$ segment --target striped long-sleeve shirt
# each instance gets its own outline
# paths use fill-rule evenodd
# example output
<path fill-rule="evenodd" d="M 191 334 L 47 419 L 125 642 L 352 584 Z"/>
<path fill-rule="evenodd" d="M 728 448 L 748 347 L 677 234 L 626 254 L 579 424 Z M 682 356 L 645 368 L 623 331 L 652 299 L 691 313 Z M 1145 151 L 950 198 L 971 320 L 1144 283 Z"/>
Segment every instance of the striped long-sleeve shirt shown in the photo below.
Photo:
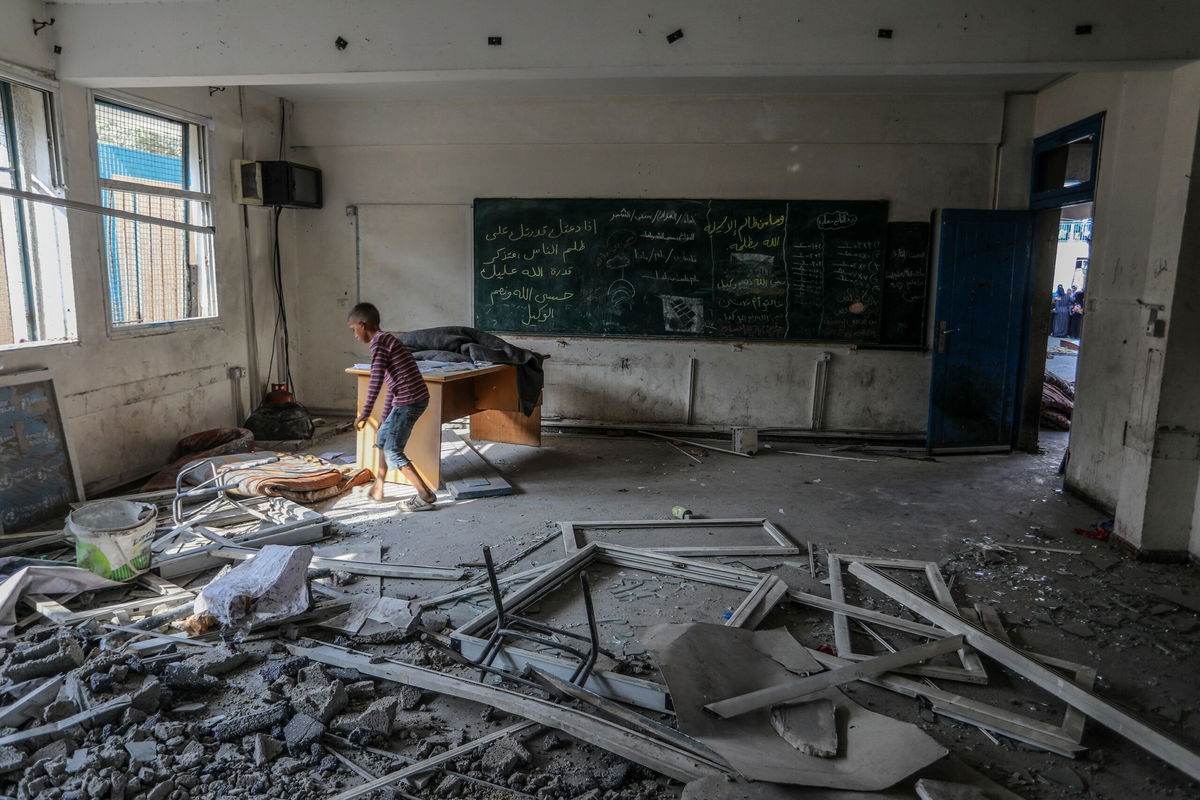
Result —
<path fill-rule="evenodd" d="M 367 394 L 361 414 L 364 418 L 370 415 L 385 379 L 388 387 L 384 400 L 381 419 L 386 419 L 393 405 L 411 405 L 429 398 L 429 393 L 415 360 L 406 347 L 392 334 L 382 330 L 375 333 L 370 342 L 371 354 L 371 371 Z"/>

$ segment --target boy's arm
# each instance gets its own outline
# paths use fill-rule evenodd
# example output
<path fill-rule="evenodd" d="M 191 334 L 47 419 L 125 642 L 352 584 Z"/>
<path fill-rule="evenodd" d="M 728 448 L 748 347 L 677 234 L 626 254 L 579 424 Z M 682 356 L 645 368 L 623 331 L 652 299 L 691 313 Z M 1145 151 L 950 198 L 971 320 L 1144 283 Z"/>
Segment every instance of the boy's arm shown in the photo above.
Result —
<path fill-rule="evenodd" d="M 382 347 L 372 347 L 372 357 L 370 375 L 367 394 L 360 414 L 356 421 L 360 425 L 368 419 L 374 406 L 385 377 L 384 356 Z"/>

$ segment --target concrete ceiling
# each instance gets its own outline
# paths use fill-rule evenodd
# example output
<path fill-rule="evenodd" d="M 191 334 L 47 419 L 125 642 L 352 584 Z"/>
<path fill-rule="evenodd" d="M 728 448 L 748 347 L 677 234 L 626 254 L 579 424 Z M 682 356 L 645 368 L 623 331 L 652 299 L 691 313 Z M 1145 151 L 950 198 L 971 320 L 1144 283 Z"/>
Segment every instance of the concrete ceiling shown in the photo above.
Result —
<path fill-rule="evenodd" d="M 267 84 L 256 88 L 295 102 L 468 100 L 510 97 L 561 97 L 670 94 L 701 95 L 767 95 L 824 93 L 828 92 L 860 94 L 889 93 L 977 93 L 1034 92 L 1063 77 L 1060 73 L 1030 74 L 824 76 L 764 77 L 542 79 L 365 81 L 354 83 L 320 84 Z M 75 0 L 79 2 L 110 2 L 106 0 Z"/>

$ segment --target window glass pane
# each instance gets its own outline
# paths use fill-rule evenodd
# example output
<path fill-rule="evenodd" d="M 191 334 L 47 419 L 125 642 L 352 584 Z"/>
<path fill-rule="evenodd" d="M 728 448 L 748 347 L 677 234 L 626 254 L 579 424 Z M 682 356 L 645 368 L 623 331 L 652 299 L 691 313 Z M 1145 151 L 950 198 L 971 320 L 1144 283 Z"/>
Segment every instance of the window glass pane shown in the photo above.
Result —
<path fill-rule="evenodd" d="M 1088 137 L 1038 154 L 1036 191 L 1046 191 L 1073 186 L 1091 181 L 1093 137 Z"/>
<path fill-rule="evenodd" d="M 207 200 L 187 199 L 155 193 L 152 187 L 168 190 L 205 191 L 208 180 L 196 158 L 203 145 L 202 127 L 103 101 L 96 101 L 96 115 L 99 173 L 103 206 L 161 220 L 207 226 L 210 208 Z M 108 275 L 111 320 L 114 326 L 167 322 L 216 315 L 215 295 L 209 288 L 214 282 L 211 235 L 120 217 L 104 217 L 103 224 Z M 127 191 L 104 181 L 143 184 L 148 191 Z"/>
<path fill-rule="evenodd" d="M 73 303 L 66 210 L 45 203 L 0 197 L 0 346 L 29 342 L 66 340 L 74 336 Z M 49 116 L 50 98 L 45 91 L 13 83 L 0 82 L 0 186 L 46 195 L 62 196 L 56 186 L 55 149 L 51 147 L 53 132 Z"/>
<path fill-rule="evenodd" d="M 186 189 L 185 168 L 183 159 L 185 126 L 181 123 L 133 110 L 105 103 L 96 103 L 96 118 L 100 177 L 104 178 Z"/>

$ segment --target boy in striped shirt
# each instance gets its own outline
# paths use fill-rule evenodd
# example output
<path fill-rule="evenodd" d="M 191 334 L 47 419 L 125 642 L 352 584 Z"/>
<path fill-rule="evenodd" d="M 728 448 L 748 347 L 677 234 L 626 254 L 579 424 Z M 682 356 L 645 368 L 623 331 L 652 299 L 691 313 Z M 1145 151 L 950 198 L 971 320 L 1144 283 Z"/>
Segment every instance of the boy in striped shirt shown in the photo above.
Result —
<path fill-rule="evenodd" d="M 385 380 L 387 385 L 375 446 L 382 449 L 385 462 L 385 474 L 388 468 L 397 468 L 417 491 L 417 495 L 398 504 L 398 508 L 405 511 L 425 511 L 433 508 L 436 496 L 419 475 L 403 451 L 414 425 L 428 405 L 429 393 L 415 361 L 408 349 L 393 335 L 380 329 L 380 313 L 372 303 L 358 303 L 349 314 L 348 323 L 358 341 L 369 344 L 371 351 L 371 373 L 366 399 L 355 424 L 356 429 L 361 431 L 366 425 Z M 384 500 L 384 474 L 376 476 L 369 494 L 374 501 Z"/>

